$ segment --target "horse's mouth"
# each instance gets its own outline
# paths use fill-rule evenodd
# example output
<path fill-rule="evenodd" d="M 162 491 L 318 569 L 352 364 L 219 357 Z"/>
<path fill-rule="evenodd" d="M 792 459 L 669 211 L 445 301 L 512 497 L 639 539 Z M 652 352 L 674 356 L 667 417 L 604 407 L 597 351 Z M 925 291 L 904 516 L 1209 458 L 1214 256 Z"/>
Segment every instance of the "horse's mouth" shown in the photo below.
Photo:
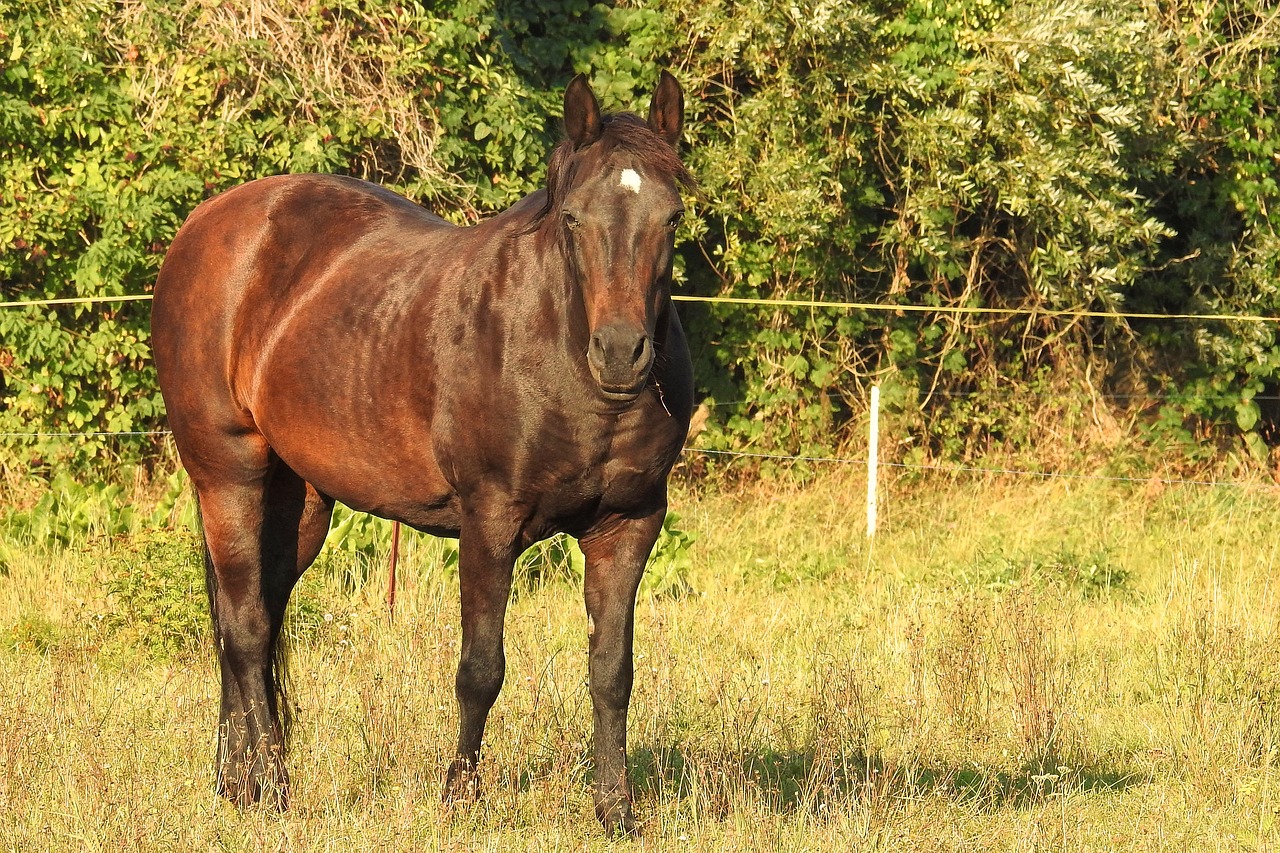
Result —
<path fill-rule="evenodd" d="M 647 384 L 647 375 L 632 386 L 600 385 L 600 392 L 605 399 L 614 402 L 632 402 L 638 398 Z"/>

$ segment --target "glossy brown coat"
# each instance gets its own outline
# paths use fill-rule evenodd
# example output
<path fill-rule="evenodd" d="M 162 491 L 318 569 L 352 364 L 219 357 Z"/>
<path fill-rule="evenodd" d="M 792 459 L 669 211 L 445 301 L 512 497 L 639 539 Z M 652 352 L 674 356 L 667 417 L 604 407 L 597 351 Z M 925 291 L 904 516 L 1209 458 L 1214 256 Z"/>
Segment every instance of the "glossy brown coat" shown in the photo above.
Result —
<path fill-rule="evenodd" d="M 222 679 L 217 785 L 233 801 L 288 805 L 277 642 L 288 593 L 324 543 L 334 500 L 460 542 L 462 645 L 456 685 L 460 714 L 458 752 L 447 774 L 445 797 L 473 796 L 484 722 L 504 680 L 503 623 L 515 558 L 530 543 L 562 531 L 578 537 L 586 558 L 584 596 L 590 620 L 590 688 L 595 718 L 595 810 L 607 827 L 634 829 L 625 769 L 626 718 L 631 688 L 634 597 L 666 511 L 666 479 L 685 437 L 692 401 L 690 357 L 670 296 L 674 225 L 681 211 L 680 183 L 690 180 L 676 154 L 683 94 L 664 71 L 647 122 L 629 114 L 604 116 L 581 76 L 565 90 L 566 139 L 552 157 L 547 188 L 475 227 L 455 227 L 389 191 L 353 179 L 317 175 L 272 177 L 240 186 L 202 204 L 181 228 L 162 266 L 153 307 L 153 350 L 175 442 L 197 492 L 206 540 L 209 589 Z"/>

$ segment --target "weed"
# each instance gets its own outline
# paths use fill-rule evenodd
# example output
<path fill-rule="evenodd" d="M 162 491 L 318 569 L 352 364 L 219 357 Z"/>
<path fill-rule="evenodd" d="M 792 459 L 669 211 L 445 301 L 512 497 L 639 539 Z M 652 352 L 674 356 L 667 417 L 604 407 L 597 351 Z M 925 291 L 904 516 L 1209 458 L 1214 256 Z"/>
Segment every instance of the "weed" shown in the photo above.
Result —
<path fill-rule="evenodd" d="M 693 589 L 688 579 L 691 564 L 690 551 L 696 536 L 677 527 L 679 516 L 672 512 L 668 512 L 645 569 L 639 593 L 657 598 L 668 597 L 678 598 L 691 593 Z M 581 585 L 585 568 L 585 559 L 576 541 L 564 534 L 533 544 L 518 560 L 515 568 L 514 595 L 528 593 L 547 584 L 566 583 L 576 586 Z"/>
<path fill-rule="evenodd" d="M 387 698 L 387 686 L 380 676 L 360 691 L 361 716 L 359 730 L 368 765 L 369 794 L 375 794 L 391 784 L 392 775 L 399 762 L 400 745 L 403 738 L 403 722 L 404 704 Z"/>
<path fill-rule="evenodd" d="M 988 486 L 958 486 L 895 498 L 919 524 L 886 526 L 863 572 L 835 572 L 824 582 L 775 586 L 768 570 L 744 576 L 738 568 L 785 545 L 800 560 L 830 561 L 838 549 L 855 554 L 861 531 L 842 537 L 840 507 L 849 483 L 835 480 L 800 490 L 682 500 L 699 533 L 698 596 L 644 598 L 637 611 L 636 687 L 630 714 L 631 773 L 646 846 L 686 850 L 1060 850 L 1269 849 L 1275 846 L 1280 731 L 1280 609 L 1273 549 L 1222 547 L 1223 542 L 1257 542 L 1280 500 L 1260 491 L 1245 509 L 1184 488 L 1177 514 L 1046 487 L 995 502 Z M 208 749 L 218 698 L 195 535 L 181 530 L 140 533 L 56 551 L 16 549 L 9 576 L 0 582 L 0 796 L 0 835 L 15 849 L 63 849 L 87 838 L 102 849 L 475 849 L 605 849 L 591 813 L 591 711 L 581 596 L 575 586 L 550 577 L 512 603 L 506 625 L 507 683 L 490 720 L 482 768 L 485 797 L 476 807 L 443 811 L 438 785 L 451 756 L 457 718 L 452 691 L 459 643 L 456 579 L 428 569 L 441 559 L 439 540 L 409 536 L 402 564 L 410 576 L 391 622 L 377 588 L 349 592 L 339 573 L 309 572 L 293 596 L 291 698 L 300 708 L 293 740 L 294 809 L 283 817 L 210 805 Z M 1133 594 L 1084 596 L 1043 569 L 1050 557 L 1067 564 L 1067 548 L 1038 548 L 1021 530 L 1048 528 L 1095 505 L 1113 507 L 1124 525 L 1100 518 L 1098 541 L 1074 552 L 1124 562 Z M 943 562 L 974 567 L 987 553 L 1030 554 L 1040 570 L 991 590 L 930 569 Z M 944 536 L 928 520 L 959 516 L 976 504 L 989 508 Z M 804 529 L 820 504 L 822 536 Z"/>
<path fill-rule="evenodd" d="M 1165 722 L 1171 732 L 1183 733 L 1170 739 L 1176 744 L 1175 759 L 1190 772 L 1211 777 L 1205 770 L 1221 765 L 1227 755 L 1239 766 L 1268 767 L 1275 764 L 1280 747 L 1280 642 L 1276 638 L 1276 614 L 1269 608 L 1259 608 L 1243 621 L 1223 600 L 1216 583 L 1207 594 L 1180 604 L 1156 657 Z"/>
<path fill-rule="evenodd" d="M 336 504 L 324 552 L 319 561 L 323 572 L 338 578 L 350 593 L 364 586 L 377 568 L 389 559 L 393 523 Z M 581 586 L 585 564 L 581 550 L 571 537 L 562 534 L 534 543 L 518 558 L 513 571 L 513 596 L 526 595 L 545 586 L 563 583 Z M 668 512 L 646 567 L 639 592 L 656 597 L 680 597 L 693 591 L 688 578 L 691 566 L 690 552 L 696 537 L 678 526 L 679 515 Z M 459 555 L 457 540 L 436 538 L 408 531 L 402 537 L 402 548 L 427 547 L 436 550 L 428 562 L 450 574 L 456 573 Z"/>
<path fill-rule="evenodd" d="M 44 654 L 56 647 L 61 638 L 62 631 L 59 625 L 41 614 L 28 613 L 23 615 L 0 635 L 0 648 L 13 652 Z"/>
<path fill-rule="evenodd" d="M 677 527 L 680 518 L 675 512 L 668 512 L 648 562 L 641 585 L 641 593 L 656 597 L 681 597 L 694 591 L 688 577 L 691 567 L 691 551 L 696 538 L 694 534 Z"/>
<path fill-rule="evenodd" d="M 1003 635 L 1002 659 L 1012 688 L 1014 717 L 1023 758 L 1036 767 L 1056 766 L 1062 745 L 1061 739 L 1067 693 L 1066 672 L 1052 626 L 1039 607 L 1037 595 L 1029 587 L 1013 590 L 1002 604 L 1000 613 Z"/>
<path fill-rule="evenodd" d="M 1073 592 L 1080 597 L 1088 600 L 1129 593 L 1130 571 L 1115 563 L 1104 548 L 1083 555 L 1068 547 L 1043 556 L 1020 553 L 1010 554 L 998 547 L 994 552 L 984 554 L 970 567 L 959 572 L 959 579 L 968 585 L 996 592 L 1003 592 L 1016 586 L 1023 585 Z"/>
<path fill-rule="evenodd" d="M 991 654 L 989 639 L 994 632 L 995 622 L 990 603 L 974 596 L 958 597 L 950 611 L 944 617 L 937 632 L 928 644 L 930 670 L 937 693 L 955 733 L 978 741 L 985 740 L 989 733 L 988 718 L 992 687 L 990 679 Z"/>
<path fill-rule="evenodd" d="M 321 572 L 338 580 L 348 593 L 356 592 L 366 584 L 378 565 L 384 564 L 388 557 L 392 535 L 392 522 L 370 515 L 352 510 L 339 502 L 334 508 L 324 549 L 317 563 Z"/>
<path fill-rule="evenodd" d="M 885 722 L 883 718 L 885 673 L 881 671 L 861 642 L 846 654 L 825 656 L 818 661 L 811 701 L 811 738 L 807 751 L 812 757 L 803 793 L 803 801 L 810 810 L 818 814 L 829 804 L 845 800 L 857 789 L 867 800 L 875 800 L 878 790 L 874 784 L 882 769 L 876 739 Z"/>
<path fill-rule="evenodd" d="M 128 500 L 125 487 L 117 483 L 80 483 L 67 471 L 61 471 L 54 477 L 35 504 L 26 509 L 11 509 L 0 515 L 0 539 L 25 548 L 46 548 L 84 543 L 89 537 L 123 535 L 136 529 L 140 518 L 132 502 Z"/>
<path fill-rule="evenodd" d="M 211 636 L 205 587 L 202 546 L 190 532 L 149 531 L 128 539 L 115 540 L 104 562 L 108 607 L 100 620 L 117 645 L 144 649 L 150 657 L 160 659 L 186 658 L 195 648 L 209 646 Z"/>
<path fill-rule="evenodd" d="M 533 544 L 518 558 L 514 568 L 513 595 L 517 597 L 531 593 L 545 585 L 561 583 L 578 586 L 582 583 L 585 567 L 585 559 L 578 545 L 571 537 L 562 534 Z"/>
<path fill-rule="evenodd" d="M 150 526 L 154 528 L 182 529 L 199 531 L 198 510 L 189 478 L 183 468 L 177 467 L 165 480 L 165 489 L 150 516 Z"/>

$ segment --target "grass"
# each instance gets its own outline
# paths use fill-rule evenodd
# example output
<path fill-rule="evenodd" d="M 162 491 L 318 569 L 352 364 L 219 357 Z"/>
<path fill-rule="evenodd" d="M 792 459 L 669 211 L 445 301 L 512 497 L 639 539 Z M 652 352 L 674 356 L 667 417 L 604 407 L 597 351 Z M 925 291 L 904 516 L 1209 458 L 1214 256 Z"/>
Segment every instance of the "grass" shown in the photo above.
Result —
<path fill-rule="evenodd" d="M 294 809 L 286 815 L 235 811 L 211 794 L 217 684 L 190 535 L 163 531 L 77 541 L 53 548 L 9 540 L 0 603 L 0 849 L 22 850 L 643 849 L 740 850 L 1267 850 L 1279 842 L 1280 652 L 1276 519 L 1280 496 L 1270 489 L 941 479 L 890 488 L 874 545 L 865 540 L 857 476 L 830 472 L 806 487 L 767 486 L 705 492 L 687 487 L 675 497 L 683 528 L 696 534 L 689 597 L 641 598 L 630 745 L 642 842 L 609 841 L 591 816 L 585 624 L 579 589 L 556 581 L 517 598 L 508 615 L 508 678 L 489 726 L 482 803 L 447 811 L 438 796 L 456 726 L 451 684 L 458 646 L 456 579 L 438 567 L 439 549 L 421 542 L 404 555 L 395 619 L 389 622 L 382 599 L 385 570 L 355 590 L 333 559 L 308 573 L 295 597 L 292 663 Z"/>

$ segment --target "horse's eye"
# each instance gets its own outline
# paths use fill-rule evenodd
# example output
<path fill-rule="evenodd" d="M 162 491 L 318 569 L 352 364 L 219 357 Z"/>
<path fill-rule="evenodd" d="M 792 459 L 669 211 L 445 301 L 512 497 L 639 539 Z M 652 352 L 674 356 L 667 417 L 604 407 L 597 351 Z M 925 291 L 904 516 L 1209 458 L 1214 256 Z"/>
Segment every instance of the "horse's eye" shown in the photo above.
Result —
<path fill-rule="evenodd" d="M 685 211 L 681 210 L 675 212 L 669 219 L 667 223 L 668 228 L 674 229 L 681 223 Z"/>
<path fill-rule="evenodd" d="M 567 210 L 563 212 L 564 221 L 567 227 L 574 230 L 578 229 L 581 225 L 580 220 Z"/>

